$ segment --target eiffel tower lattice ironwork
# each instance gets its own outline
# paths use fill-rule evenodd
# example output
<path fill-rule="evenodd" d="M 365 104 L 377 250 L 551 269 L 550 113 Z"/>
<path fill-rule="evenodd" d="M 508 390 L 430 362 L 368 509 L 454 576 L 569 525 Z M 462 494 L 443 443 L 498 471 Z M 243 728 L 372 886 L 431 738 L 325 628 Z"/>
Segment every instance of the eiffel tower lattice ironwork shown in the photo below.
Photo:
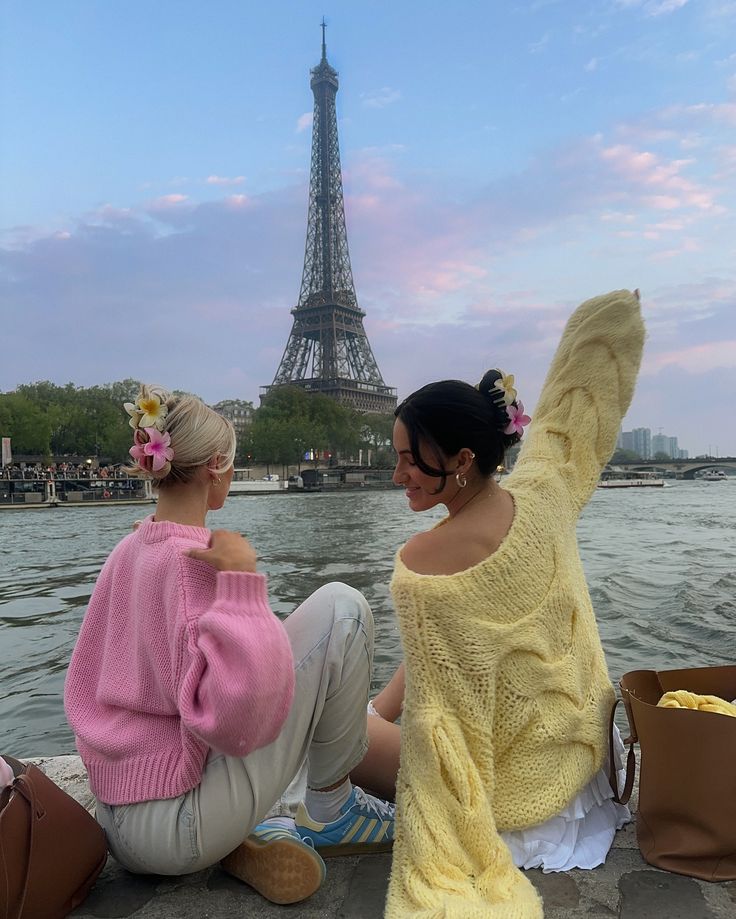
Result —
<path fill-rule="evenodd" d="M 346 230 L 335 99 L 338 87 L 338 75 L 326 58 L 325 25 L 322 21 L 322 57 L 319 65 L 310 71 L 314 103 L 308 222 L 303 272 L 298 304 L 292 311 L 293 325 L 281 362 L 271 386 L 262 388 L 262 396 L 277 386 L 290 385 L 325 394 L 360 411 L 390 413 L 396 406 L 396 390 L 384 383 L 363 326 L 364 311 L 358 306 L 352 274 Z"/>

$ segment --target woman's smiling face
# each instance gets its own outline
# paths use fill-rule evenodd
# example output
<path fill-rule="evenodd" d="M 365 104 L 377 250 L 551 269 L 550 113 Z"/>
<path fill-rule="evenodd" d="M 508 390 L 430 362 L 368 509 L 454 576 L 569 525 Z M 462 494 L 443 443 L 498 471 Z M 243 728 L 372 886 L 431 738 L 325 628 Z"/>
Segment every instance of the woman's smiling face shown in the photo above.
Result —
<path fill-rule="evenodd" d="M 417 466 L 411 448 L 409 434 L 402 420 L 396 419 L 393 429 L 393 443 L 397 458 L 393 479 L 395 485 L 405 486 L 405 493 L 411 509 L 418 512 L 428 510 L 444 502 L 450 489 L 447 480 L 443 481 L 442 477 L 427 475 Z M 422 459 L 430 465 L 435 466 L 437 461 L 423 455 Z M 448 468 L 444 460 L 442 466 Z"/>

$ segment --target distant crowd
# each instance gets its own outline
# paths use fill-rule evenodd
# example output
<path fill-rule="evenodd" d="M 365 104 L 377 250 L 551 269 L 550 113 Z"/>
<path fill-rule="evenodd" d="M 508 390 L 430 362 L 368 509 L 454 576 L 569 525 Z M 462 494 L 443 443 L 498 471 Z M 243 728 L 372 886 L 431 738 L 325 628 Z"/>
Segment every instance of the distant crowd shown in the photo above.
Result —
<path fill-rule="evenodd" d="M 36 463 L 34 464 L 9 464 L 2 467 L 1 478 L 6 479 L 42 480 L 59 479 L 94 478 L 128 478 L 127 472 L 121 467 L 96 466 L 88 463 L 65 463 L 46 465 Z"/>

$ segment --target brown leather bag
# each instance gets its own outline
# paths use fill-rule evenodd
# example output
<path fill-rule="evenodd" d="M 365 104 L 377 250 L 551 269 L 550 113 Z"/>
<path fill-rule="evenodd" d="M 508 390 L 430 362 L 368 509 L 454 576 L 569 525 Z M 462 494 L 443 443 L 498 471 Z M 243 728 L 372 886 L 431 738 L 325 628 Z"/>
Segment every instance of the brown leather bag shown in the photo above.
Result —
<path fill-rule="evenodd" d="M 698 694 L 710 694 L 732 702 L 736 697 L 736 665 L 665 671 L 642 670 L 629 672 L 622 677 L 620 685 L 631 732 L 626 787 L 618 799 L 625 803 L 632 787 L 634 762 L 633 744 L 638 741 L 640 748 L 639 801 L 636 822 L 638 844 L 645 861 L 660 868 L 710 881 L 736 880 L 736 718 L 710 712 L 656 707 L 664 692 L 683 689 Z M 616 793 L 615 778 L 611 775 L 611 783 Z"/>
<path fill-rule="evenodd" d="M 14 783 L 0 792 L 0 919 L 62 919 L 84 900 L 105 864 L 107 853 L 104 831 L 86 810 L 33 765 L 26 765 L 10 757 L 4 756 L 14 773 Z"/>

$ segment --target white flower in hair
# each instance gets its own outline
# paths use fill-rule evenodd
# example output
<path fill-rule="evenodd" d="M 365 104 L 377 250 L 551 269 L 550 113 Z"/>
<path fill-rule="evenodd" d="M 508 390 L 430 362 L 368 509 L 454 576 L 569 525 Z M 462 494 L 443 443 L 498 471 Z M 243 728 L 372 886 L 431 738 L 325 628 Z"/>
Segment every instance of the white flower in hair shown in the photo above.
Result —
<path fill-rule="evenodd" d="M 134 403 L 126 402 L 123 407 L 130 416 L 129 420 L 129 424 L 135 431 L 140 425 L 140 421 L 143 416 L 143 412 L 139 410 Z"/>
<path fill-rule="evenodd" d="M 142 414 L 137 420 L 137 427 L 144 428 L 155 427 L 158 431 L 163 431 L 168 410 L 165 400 L 166 392 L 158 387 L 151 387 L 143 386 L 140 394 L 136 401 L 135 409 Z"/>
<path fill-rule="evenodd" d="M 503 397 L 505 405 L 511 405 L 517 398 L 517 392 L 514 386 L 514 374 L 505 374 L 499 370 L 501 375 L 499 379 L 495 381 L 494 388 L 499 390 L 503 393 Z"/>

